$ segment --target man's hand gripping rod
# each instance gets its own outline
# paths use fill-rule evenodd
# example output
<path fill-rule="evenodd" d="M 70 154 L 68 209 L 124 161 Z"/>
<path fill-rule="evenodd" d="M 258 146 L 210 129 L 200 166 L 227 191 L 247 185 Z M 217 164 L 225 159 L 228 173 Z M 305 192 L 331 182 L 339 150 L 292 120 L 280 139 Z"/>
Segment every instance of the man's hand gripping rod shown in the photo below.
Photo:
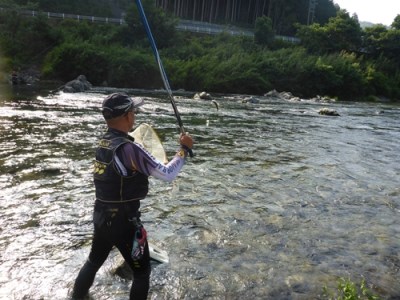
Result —
<path fill-rule="evenodd" d="M 164 86 L 168 94 L 168 97 L 172 105 L 180 130 L 182 134 L 186 134 L 180 115 L 173 96 L 167 76 L 165 71 L 154 39 L 149 25 L 142 5 L 141 0 L 135 0 L 137 5 L 138 10 L 143 24 L 147 34 L 152 49 L 161 74 Z M 189 153 L 190 157 L 193 157 L 193 153 L 191 149 L 189 149 Z"/>

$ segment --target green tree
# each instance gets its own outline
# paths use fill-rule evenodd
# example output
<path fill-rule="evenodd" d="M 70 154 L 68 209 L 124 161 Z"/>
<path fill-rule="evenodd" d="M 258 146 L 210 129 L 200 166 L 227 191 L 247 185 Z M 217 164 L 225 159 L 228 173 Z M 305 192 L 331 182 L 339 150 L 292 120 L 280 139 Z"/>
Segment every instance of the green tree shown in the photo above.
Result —
<path fill-rule="evenodd" d="M 346 11 L 338 11 L 337 18 L 331 18 L 326 25 L 326 29 L 327 37 L 331 43 L 329 43 L 331 51 L 339 51 L 343 50 L 352 51 L 358 51 L 361 46 L 361 42 L 362 30 L 358 21 L 357 17 L 350 17 Z"/>
<path fill-rule="evenodd" d="M 322 54 L 327 52 L 328 45 L 327 44 L 327 39 L 326 29 L 318 23 L 313 24 L 308 26 L 297 24 L 298 29 L 296 34 L 300 39 L 302 45 L 312 53 L 320 53 Z"/>
<path fill-rule="evenodd" d="M 150 0 L 143 1 L 143 6 L 149 25 L 158 48 L 162 49 L 169 46 L 174 42 L 174 38 L 176 34 L 177 19 L 174 18 L 166 14 L 162 9 L 155 7 L 154 1 Z M 144 27 L 141 21 L 138 10 L 136 5 L 131 4 L 133 5 L 128 8 L 125 19 L 128 25 L 128 29 L 126 33 L 132 35 L 133 39 L 133 42 L 137 42 L 139 40 L 147 40 L 146 32 Z"/>
<path fill-rule="evenodd" d="M 274 40 L 275 36 L 275 33 L 272 27 L 272 20 L 266 16 L 262 16 L 264 17 L 257 18 L 255 24 L 254 39 L 256 43 L 262 46 L 267 46 L 272 44 Z"/>
<path fill-rule="evenodd" d="M 400 30 L 400 14 L 398 14 L 395 18 L 392 24 L 391 25 L 392 28 L 395 29 Z"/>
<path fill-rule="evenodd" d="M 339 9 L 331 0 L 318 0 L 318 2 L 316 8 L 315 17 L 314 21 L 322 25 L 326 24 L 329 20 L 332 17 L 336 16 Z M 307 0 L 305 5 L 308 5 L 309 1 Z M 304 24 L 306 23 L 305 21 Z"/>
<path fill-rule="evenodd" d="M 393 67 L 397 70 L 400 66 L 400 29 L 396 29 L 393 25 L 391 30 L 382 25 L 376 25 L 365 29 L 364 38 L 364 48 L 368 55 L 369 55 L 376 59 L 382 56 L 391 60 L 394 65 Z M 396 72 L 394 69 L 392 73 Z"/>
<path fill-rule="evenodd" d="M 108 48 L 107 53 L 108 60 L 107 75 L 106 80 L 108 85 L 118 87 L 145 88 L 158 88 L 162 87 L 162 83 L 160 75 L 152 54 L 148 52 L 126 48 L 122 48 L 118 46 L 115 46 Z"/>
<path fill-rule="evenodd" d="M 383 25 L 382 24 L 378 24 L 364 29 L 363 44 L 364 51 L 369 55 L 374 57 L 377 58 L 381 53 L 381 51 L 383 47 L 383 41 L 384 37 L 387 33 L 388 29 Z"/>
<path fill-rule="evenodd" d="M 244 52 L 239 52 L 234 54 L 228 59 L 220 61 L 216 56 L 215 58 L 209 62 L 208 75 L 205 81 L 205 89 L 218 92 L 229 91 L 233 93 L 238 93 L 261 94 L 271 89 L 272 86 L 268 80 L 258 72 L 256 63 L 252 56 Z"/>
<path fill-rule="evenodd" d="M 64 43 L 53 50 L 47 55 L 43 68 L 43 72 L 45 76 L 58 79 L 65 81 L 69 81 L 82 74 L 87 76 L 89 81 L 96 85 L 101 84 L 107 76 L 108 62 L 108 56 L 96 46 L 87 42 L 69 41 L 70 42 Z"/>
<path fill-rule="evenodd" d="M 303 45 L 312 52 L 317 53 L 330 53 L 344 51 L 359 51 L 362 44 L 362 30 L 356 18 L 352 17 L 345 11 L 340 10 L 335 18 L 331 18 L 328 23 L 323 26 L 316 24 L 309 26 L 300 25 L 298 31 L 297 35 L 301 40 Z"/>
<path fill-rule="evenodd" d="M 395 62 L 397 68 L 400 68 L 400 29 L 394 29 L 392 30 L 388 30 L 386 34 L 383 35 L 383 46 L 382 53 L 387 57 Z"/>
<path fill-rule="evenodd" d="M 0 44 L 5 55 L 11 57 L 11 62 L 16 68 L 24 65 L 41 63 L 42 60 L 48 51 L 50 51 L 52 47 L 55 47 L 61 38 L 59 31 L 50 26 L 47 19 L 43 17 L 29 18 L 22 17 L 13 11 L 7 13 L 1 14 L 0 23 Z"/>

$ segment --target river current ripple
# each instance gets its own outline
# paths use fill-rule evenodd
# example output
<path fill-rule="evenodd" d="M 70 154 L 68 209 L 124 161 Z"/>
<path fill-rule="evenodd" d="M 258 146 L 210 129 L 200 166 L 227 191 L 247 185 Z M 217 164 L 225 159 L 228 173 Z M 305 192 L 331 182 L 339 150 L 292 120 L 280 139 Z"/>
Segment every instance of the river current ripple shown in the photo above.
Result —
<path fill-rule="evenodd" d="M 400 106 L 387 103 L 319 103 L 307 101 L 290 102 L 272 98 L 259 97 L 259 104 L 242 103 L 245 96 L 218 96 L 219 110 L 210 102 L 178 95 L 177 102 L 186 128 L 195 138 L 195 158 L 189 159 L 178 179 L 170 184 L 151 179 L 149 196 L 142 204 L 143 219 L 151 241 L 169 252 L 170 263 L 153 265 L 149 299 L 323 299 L 323 287 L 335 292 L 340 277 L 359 282 L 364 278 L 369 288 L 384 299 L 400 299 L 400 184 Z M 105 129 L 100 110 L 104 93 L 92 93 L 36 95 L 0 99 L 0 205 L 1 213 L 0 236 L 0 299 L 66 299 L 77 273 L 88 255 L 92 231 L 91 219 L 94 194 L 91 171 L 96 141 Z M 177 148 L 177 126 L 170 104 L 164 95 L 132 92 L 146 99 L 136 123 L 148 122 L 157 130 L 170 158 Z M 120 260 L 116 251 L 100 270 L 91 291 L 92 299 L 128 299 L 130 281 L 116 275 L 114 271 Z M 323 106 L 340 112 L 340 117 L 321 116 L 317 113 Z"/>

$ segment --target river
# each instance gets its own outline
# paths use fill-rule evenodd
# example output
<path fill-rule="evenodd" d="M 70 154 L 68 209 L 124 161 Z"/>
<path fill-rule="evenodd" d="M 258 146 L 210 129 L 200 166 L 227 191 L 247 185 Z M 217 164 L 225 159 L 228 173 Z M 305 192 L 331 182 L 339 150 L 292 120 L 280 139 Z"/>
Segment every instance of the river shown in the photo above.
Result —
<path fill-rule="evenodd" d="M 153 264 L 149 299 L 324 299 L 323 288 L 335 292 L 340 277 L 358 283 L 364 278 L 369 289 L 384 299 L 400 299 L 400 158 L 400 105 L 388 103 L 321 103 L 309 101 L 290 102 L 274 98 L 258 97 L 259 103 L 242 103 L 245 95 L 218 96 L 219 110 L 209 101 L 194 100 L 184 95 L 177 95 L 176 100 L 186 128 L 195 138 L 195 157 L 188 160 L 180 176 L 171 184 L 151 179 L 149 196 L 142 204 L 143 220 L 151 241 L 169 252 L 169 264 Z M 0 85 L 0 203 L 1 214 L 0 235 L 0 299 L 66 299 L 77 273 L 88 255 L 92 231 L 91 219 L 94 196 L 91 169 L 96 142 L 106 128 L 99 109 L 105 92 L 69 94 L 50 94 L 48 89 L 33 89 Z M 157 130 L 170 158 L 177 148 L 178 131 L 170 103 L 162 93 L 128 90 L 129 94 L 145 97 L 145 103 L 137 117 L 137 123 L 148 122 Z M 128 299 L 130 282 L 113 272 L 121 259 L 114 251 L 100 271 L 91 290 L 92 299 Z M 324 107 L 336 110 L 340 117 L 321 116 L 317 112 Z"/>

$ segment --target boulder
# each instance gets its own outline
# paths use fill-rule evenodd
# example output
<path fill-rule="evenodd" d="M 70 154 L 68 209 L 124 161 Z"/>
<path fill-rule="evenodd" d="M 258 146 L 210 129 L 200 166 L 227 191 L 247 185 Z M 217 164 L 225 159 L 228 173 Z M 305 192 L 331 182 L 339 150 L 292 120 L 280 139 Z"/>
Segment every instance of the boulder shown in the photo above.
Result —
<path fill-rule="evenodd" d="M 40 76 L 40 72 L 33 67 L 25 70 L 21 70 L 17 71 L 15 69 L 9 77 L 9 82 L 14 85 L 21 84 L 31 85 L 34 84 L 39 81 Z"/>
<path fill-rule="evenodd" d="M 204 100 L 212 100 L 212 98 L 210 94 L 205 92 L 206 91 L 204 91 L 200 93 L 196 93 L 194 96 L 194 99 L 197 100 L 201 99 Z"/>
<path fill-rule="evenodd" d="M 336 111 L 332 109 L 327 108 L 323 108 L 319 110 L 319 114 L 321 115 L 334 116 L 340 116 L 340 114 Z"/>
<path fill-rule="evenodd" d="M 72 93 L 83 92 L 91 89 L 92 88 L 92 84 L 87 80 L 85 75 L 79 75 L 76 79 L 68 82 L 63 86 L 60 88 L 58 89 L 66 93 Z"/>
<path fill-rule="evenodd" d="M 267 93 L 263 95 L 266 97 L 278 98 L 280 99 L 290 101 L 300 101 L 302 100 L 298 97 L 296 97 L 290 92 L 279 92 L 275 90 L 272 90 Z"/>
<path fill-rule="evenodd" d="M 274 89 L 274 90 L 269 91 L 268 93 L 264 94 L 264 96 L 269 97 L 273 97 L 278 98 L 280 97 L 280 93 Z"/>
<path fill-rule="evenodd" d="M 293 94 L 290 92 L 281 92 L 280 95 L 280 97 L 286 100 L 290 100 L 294 98 Z"/>
<path fill-rule="evenodd" d="M 311 101 L 318 102 L 322 102 L 326 103 L 335 102 L 335 99 L 330 98 L 326 96 L 322 96 L 318 95 L 315 97 L 310 99 Z"/>

